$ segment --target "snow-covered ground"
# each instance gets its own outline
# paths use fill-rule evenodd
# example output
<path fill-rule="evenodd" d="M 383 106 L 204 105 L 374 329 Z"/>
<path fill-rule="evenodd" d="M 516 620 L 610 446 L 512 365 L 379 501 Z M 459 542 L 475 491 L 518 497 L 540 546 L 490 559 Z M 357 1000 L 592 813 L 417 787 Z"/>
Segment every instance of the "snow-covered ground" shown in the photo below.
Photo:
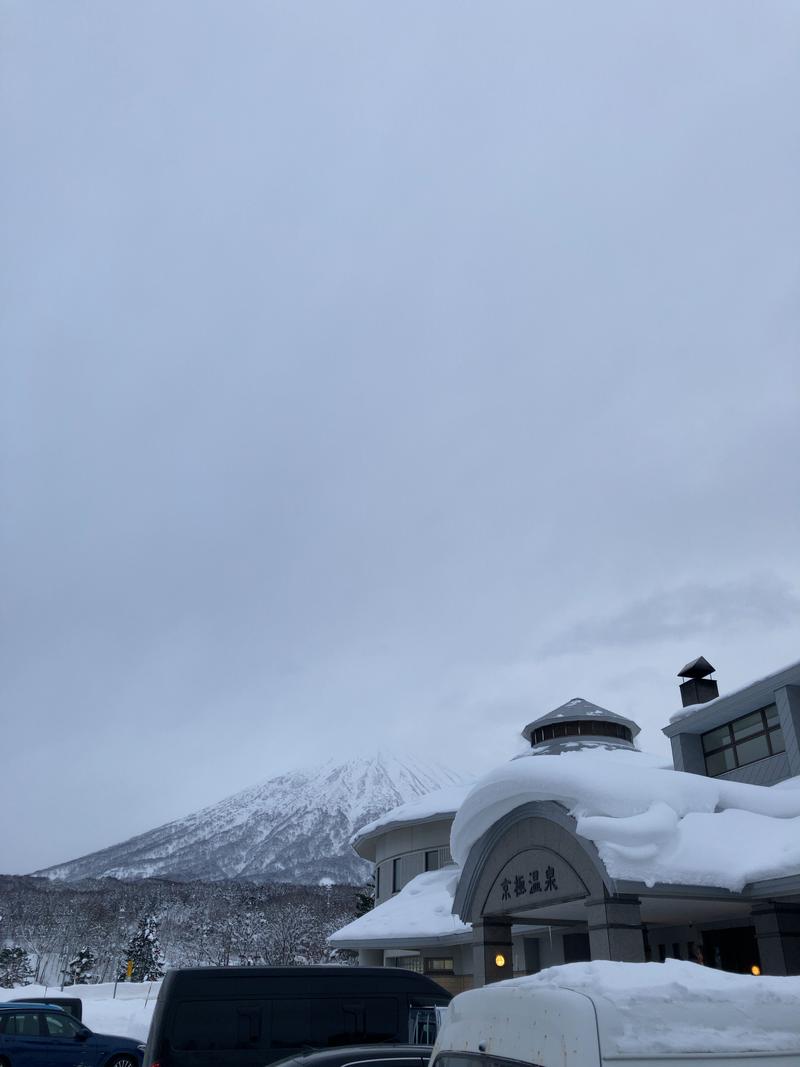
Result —
<path fill-rule="evenodd" d="M 30 985 L 2 991 L 0 1001 L 12 1000 L 19 997 L 48 999 L 48 995 L 52 997 L 79 997 L 83 1005 L 83 1021 L 88 1028 L 96 1032 L 119 1035 L 145 1041 L 161 983 L 131 983 L 117 983 L 116 990 L 113 982 L 94 985 L 66 986 L 62 989 L 58 986 Z"/>

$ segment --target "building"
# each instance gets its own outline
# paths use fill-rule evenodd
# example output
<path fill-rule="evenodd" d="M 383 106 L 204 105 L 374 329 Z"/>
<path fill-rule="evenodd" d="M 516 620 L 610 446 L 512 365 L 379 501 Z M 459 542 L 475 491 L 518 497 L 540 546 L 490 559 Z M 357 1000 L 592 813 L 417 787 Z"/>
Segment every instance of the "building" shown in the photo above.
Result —
<path fill-rule="evenodd" d="M 800 789 L 777 785 L 800 774 L 800 663 L 720 698 L 711 665 L 701 658 L 680 671 L 683 706 L 664 730 L 673 745 L 673 763 L 636 750 L 637 723 L 578 697 L 524 726 L 531 751 L 490 772 L 469 788 L 444 790 L 398 809 L 362 830 L 353 842 L 358 854 L 376 863 L 377 907 L 332 936 L 333 944 L 358 950 L 362 963 L 412 967 L 434 976 L 454 991 L 561 963 L 592 959 L 639 960 L 692 957 L 730 971 L 800 974 Z"/>
<path fill-rule="evenodd" d="M 800 662 L 723 697 L 718 696 L 716 683 L 708 677 L 714 670 L 703 657 L 684 667 L 679 676 L 686 679 L 681 687 L 685 707 L 675 714 L 663 732 L 671 741 L 674 767 L 679 770 L 760 785 L 771 785 L 800 774 Z"/>

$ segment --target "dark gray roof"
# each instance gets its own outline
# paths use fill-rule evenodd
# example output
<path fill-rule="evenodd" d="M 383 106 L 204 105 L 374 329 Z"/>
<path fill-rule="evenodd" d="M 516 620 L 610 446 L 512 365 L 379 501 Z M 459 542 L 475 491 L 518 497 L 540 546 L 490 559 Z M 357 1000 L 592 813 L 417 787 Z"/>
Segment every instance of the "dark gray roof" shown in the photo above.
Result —
<path fill-rule="evenodd" d="M 715 671 L 715 669 L 702 655 L 696 659 L 685 665 L 678 673 L 678 677 L 697 679 L 703 678 Z"/>
<path fill-rule="evenodd" d="M 598 720 L 611 722 L 626 726 L 634 738 L 640 731 L 640 727 L 634 721 L 588 701 L 576 697 L 555 709 L 528 724 L 522 732 L 524 737 L 529 741 L 534 730 L 544 725 L 568 721 L 587 721 Z"/>

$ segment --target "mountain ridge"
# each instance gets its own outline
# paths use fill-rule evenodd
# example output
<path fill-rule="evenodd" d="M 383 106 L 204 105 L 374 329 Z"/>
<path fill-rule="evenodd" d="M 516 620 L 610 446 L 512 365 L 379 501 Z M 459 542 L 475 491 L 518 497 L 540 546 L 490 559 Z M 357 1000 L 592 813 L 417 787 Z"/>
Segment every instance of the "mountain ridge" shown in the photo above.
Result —
<path fill-rule="evenodd" d="M 36 871 L 35 875 L 72 882 L 88 878 L 116 877 L 122 879 L 161 877 L 180 881 L 232 879 L 315 884 L 326 881 L 359 884 L 370 874 L 370 865 L 354 854 L 348 842 L 357 829 L 402 803 L 451 784 L 463 782 L 467 777 L 438 763 L 379 752 L 375 756 L 336 760 L 290 771 L 259 782 L 188 815 L 89 854 Z"/>

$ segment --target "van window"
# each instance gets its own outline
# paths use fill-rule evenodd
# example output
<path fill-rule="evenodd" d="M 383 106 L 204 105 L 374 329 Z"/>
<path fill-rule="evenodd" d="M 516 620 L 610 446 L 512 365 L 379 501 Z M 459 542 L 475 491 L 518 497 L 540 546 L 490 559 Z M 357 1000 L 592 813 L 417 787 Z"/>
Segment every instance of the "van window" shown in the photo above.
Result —
<path fill-rule="evenodd" d="M 338 1046 L 364 1042 L 369 1043 L 381 1042 L 395 1039 L 398 1031 L 398 1003 L 395 997 L 339 998 L 318 998 L 312 1002 L 311 1038 L 306 1037 L 305 1042 L 317 1047 Z"/>
<path fill-rule="evenodd" d="M 268 1030 L 264 1023 L 267 1006 L 262 1003 L 247 1001 L 241 1002 L 221 1000 L 180 1001 L 176 1010 L 172 1038 L 172 1045 L 176 1051 L 207 1051 L 268 1048 Z"/>
<path fill-rule="evenodd" d="M 279 1049 L 295 1049 L 312 1044 L 311 1037 L 311 1001 L 281 999 L 273 1002 L 273 1012 L 271 1042 L 271 1047 Z"/>

